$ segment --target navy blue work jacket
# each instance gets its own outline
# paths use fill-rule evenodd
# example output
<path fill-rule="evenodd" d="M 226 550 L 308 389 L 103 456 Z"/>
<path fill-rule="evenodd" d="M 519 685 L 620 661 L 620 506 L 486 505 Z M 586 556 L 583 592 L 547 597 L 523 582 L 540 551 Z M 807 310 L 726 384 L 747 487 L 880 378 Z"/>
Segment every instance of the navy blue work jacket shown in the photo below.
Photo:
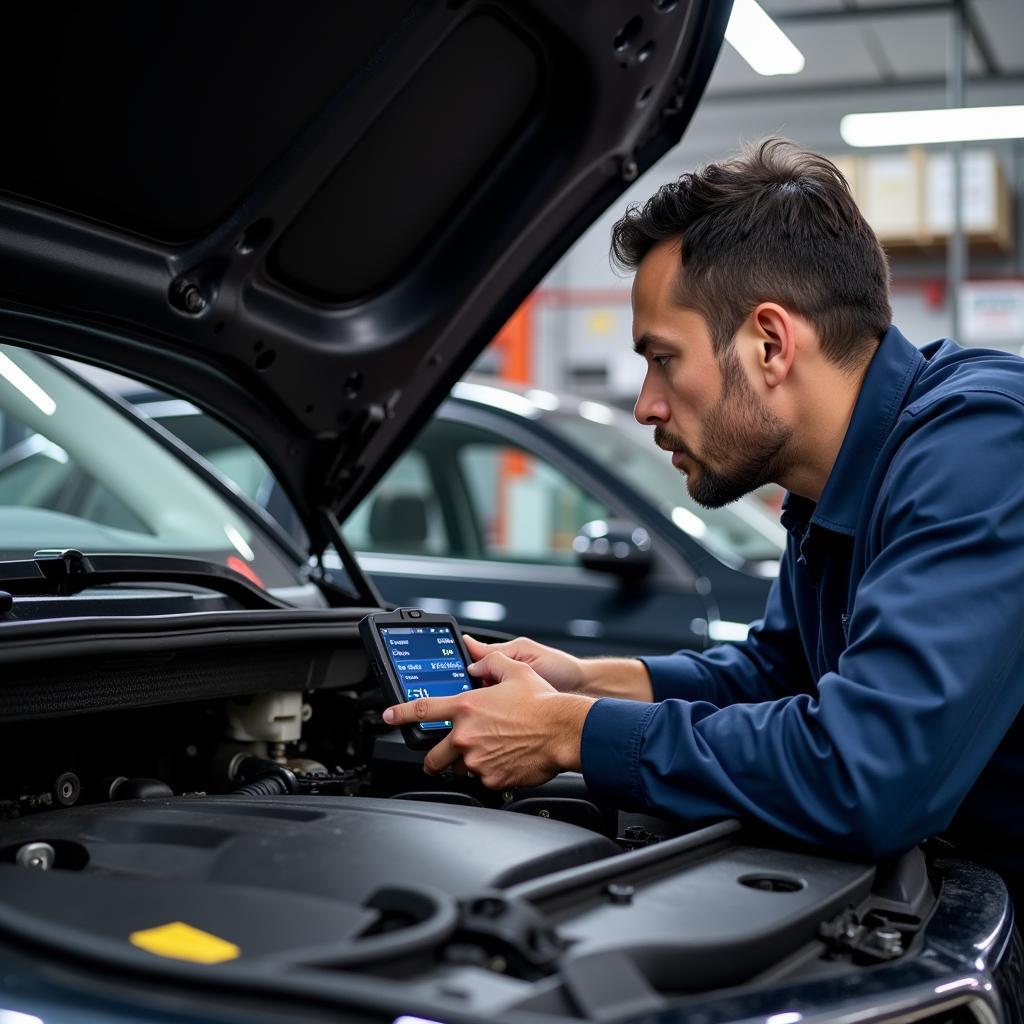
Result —
<path fill-rule="evenodd" d="M 1024 359 L 1004 353 L 961 347 L 947 339 L 918 350 L 891 327 L 870 363 L 841 449 L 818 504 L 790 494 L 783 508 L 789 542 L 762 620 L 755 622 L 745 643 L 644 659 L 652 679 L 655 704 L 601 698 L 589 711 L 582 736 L 582 771 L 595 796 L 630 806 L 653 807 L 690 821 L 729 816 L 759 821 L 801 839 L 871 858 L 886 857 L 947 829 L 957 843 L 1012 876 L 1024 865 L 1024 724 L 1014 725 L 1024 702 Z"/>

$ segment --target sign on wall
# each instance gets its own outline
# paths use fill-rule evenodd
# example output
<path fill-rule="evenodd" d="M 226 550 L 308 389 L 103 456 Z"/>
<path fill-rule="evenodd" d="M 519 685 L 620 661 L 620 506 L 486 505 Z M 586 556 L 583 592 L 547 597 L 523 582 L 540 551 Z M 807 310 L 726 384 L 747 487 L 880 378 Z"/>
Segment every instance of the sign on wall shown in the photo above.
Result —
<path fill-rule="evenodd" d="M 1024 346 L 1024 281 L 986 281 L 982 282 L 965 282 L 961 291 L 961 317 L 963 341 L 971 345 L 996 345 L 1000 347 Z"/>

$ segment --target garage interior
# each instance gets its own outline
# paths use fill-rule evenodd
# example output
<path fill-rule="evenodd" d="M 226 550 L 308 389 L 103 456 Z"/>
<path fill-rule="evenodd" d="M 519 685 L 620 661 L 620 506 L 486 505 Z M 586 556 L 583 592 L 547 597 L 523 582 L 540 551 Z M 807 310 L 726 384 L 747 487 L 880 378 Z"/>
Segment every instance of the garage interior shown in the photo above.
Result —
<path fill-rule="evenodd" d="M 477 372 L 631 407 L 642 369 L 630 350 L 629 281 L 613 271 L 607 259 L 610 228 L 629 202 L 643 202 L 660 184 L 768 136 L 780 135 L 833 158 L 850 182 L 859 204 L 885 246 L 891 262 L 894 321 L 918 346 L 947 335 L 967 344 L 1021 351 L 1024 346 L 1024 204 L 1024 143 L 1019 139 L 993 139 L 961 144 L 853 148 L 840 135 L 841 118 L 854 113 L 1020 105 L 1024 98 L 1024 6 L 1016 0 L 763 0 L 762 6 L 803 56 L 798 73 L 759 75 L 728 41 L 722 48 L 705 96 L 681 143 L 642 176 L 549 273 L 505 331 L 477 363 Z M 958 244 L 951 180 L 960 159 L 963 238 Z"/>

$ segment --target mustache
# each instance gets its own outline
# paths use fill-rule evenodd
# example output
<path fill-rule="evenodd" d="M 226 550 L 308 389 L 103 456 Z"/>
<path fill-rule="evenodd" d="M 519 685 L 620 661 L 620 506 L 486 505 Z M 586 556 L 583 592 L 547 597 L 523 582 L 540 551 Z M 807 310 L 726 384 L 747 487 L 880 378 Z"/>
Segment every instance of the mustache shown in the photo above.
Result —
<path fill-rule="evenodd" d="M 673 434 L 660 425 L 655 426 L 653 438 L 656 445 L 660 448 L 675 452 L 681 452 L 691 457 L 693 456 L 688 447 L 682 439 L 677 435 Z"/>

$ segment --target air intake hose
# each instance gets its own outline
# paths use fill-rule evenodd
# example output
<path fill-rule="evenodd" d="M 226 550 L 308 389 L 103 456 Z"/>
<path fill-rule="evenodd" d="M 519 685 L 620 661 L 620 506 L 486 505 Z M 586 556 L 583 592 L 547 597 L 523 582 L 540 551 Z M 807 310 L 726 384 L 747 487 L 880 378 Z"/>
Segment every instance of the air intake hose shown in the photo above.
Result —
<path fill-rule="evenodd" d="M 294 773 L 287 767 L 271 760 L 250 755 L 245 755 L 236 759 L 231 768 L 232 779 L 242 782 L 241 785 L 232 791 L 232 795 L 241 795 L 259 797 L 288 795 L 297 793 L 299 789 L 298 781 Z"/>

